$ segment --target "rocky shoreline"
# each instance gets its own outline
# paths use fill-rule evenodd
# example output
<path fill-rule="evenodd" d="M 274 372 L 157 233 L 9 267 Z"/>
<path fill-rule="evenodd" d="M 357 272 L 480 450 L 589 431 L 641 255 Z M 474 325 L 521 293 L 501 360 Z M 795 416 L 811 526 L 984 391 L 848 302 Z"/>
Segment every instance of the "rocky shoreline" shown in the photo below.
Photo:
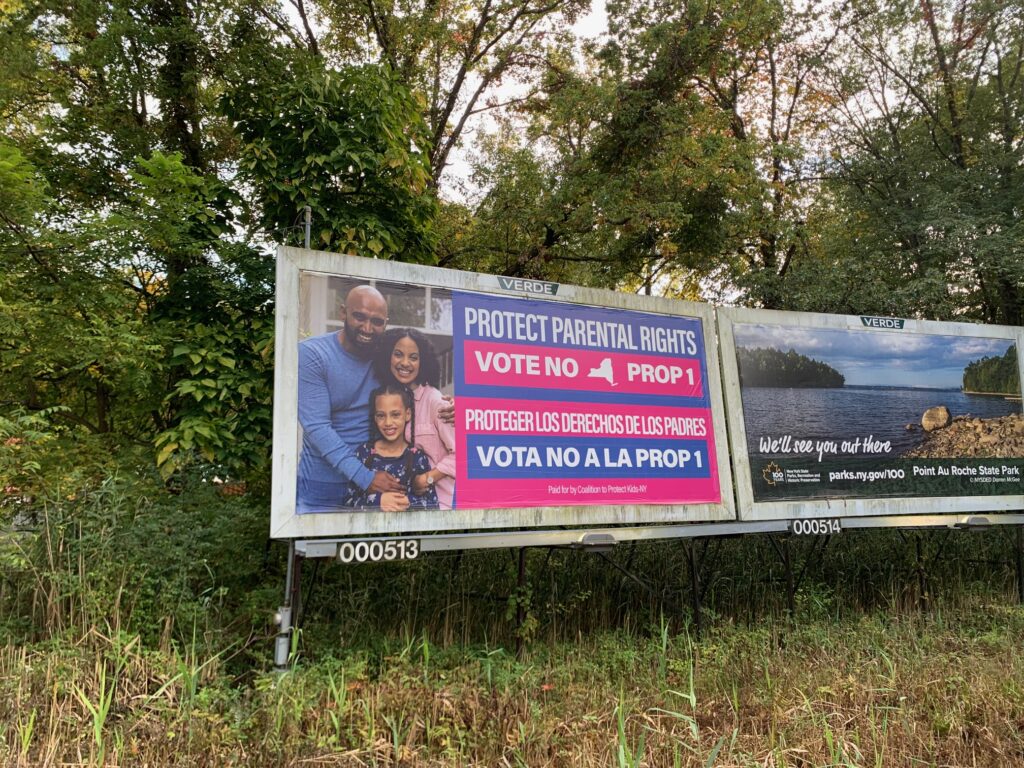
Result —
<path fill-rule="evenodd" d="M 946 408 L 928 410 L 922 419 L 922 427 L 927 433 L 922 444 L 906 453 L 906 458 L 1024 458 L 1024 415 L 1012 414 L 1004 417 L 983 419 L 970 416 L 957 416 L 950 419 Z M 940 411 L 946 411 L 944 419 Z"/>

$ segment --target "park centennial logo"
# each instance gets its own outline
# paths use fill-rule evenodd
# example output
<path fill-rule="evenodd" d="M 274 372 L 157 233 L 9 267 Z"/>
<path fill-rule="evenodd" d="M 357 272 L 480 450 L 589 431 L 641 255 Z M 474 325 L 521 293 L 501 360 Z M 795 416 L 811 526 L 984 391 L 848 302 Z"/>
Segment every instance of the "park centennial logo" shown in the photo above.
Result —
<path fill-rule="evenodd" d="M 781 468 L 775 462 L 771 462 L 762 469 L 762 476 L 769 486 L 774 486 L 778 483 L 784 482 L 784 474 Z"/>

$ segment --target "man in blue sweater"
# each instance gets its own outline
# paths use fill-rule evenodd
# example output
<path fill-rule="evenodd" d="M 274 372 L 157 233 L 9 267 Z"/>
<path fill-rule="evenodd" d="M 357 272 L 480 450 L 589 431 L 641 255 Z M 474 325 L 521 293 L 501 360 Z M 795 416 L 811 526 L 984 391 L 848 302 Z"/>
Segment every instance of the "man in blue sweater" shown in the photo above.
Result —
<path fill-rule="evenodd" d="M 383 295 L 370 285 L 354 287 L 347 295 L 342 313 L 344 330 L 312 337 L 300 342 L 298 354 L 298 417 L 303 429 L 302 449 L 297 474 L 297 513 L 334 511 L 340 508 L 351 481 L 370 493 L 404 493 L 404 488 L 390 473 L 367 469 L 355 455 L 356 448 L 368 440 L 369 395 L 380 384 L 372 371 L 371 358 L 388 321 L 388 307 Z"/>

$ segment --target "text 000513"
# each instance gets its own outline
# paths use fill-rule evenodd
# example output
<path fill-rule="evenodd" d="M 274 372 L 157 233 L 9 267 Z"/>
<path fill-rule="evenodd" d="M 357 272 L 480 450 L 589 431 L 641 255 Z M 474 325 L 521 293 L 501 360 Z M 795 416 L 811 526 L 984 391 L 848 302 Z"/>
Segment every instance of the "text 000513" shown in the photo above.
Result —
<path fill-rule="evenodd" d="M 395 540 L 349 541 L 343 542 L 339 545 L 338 558 L 342 563 L 358 563 L 403 560 L 409 560 L 417 558 L 420 552 L 420 542 L 416 539 L 393 539 Z"/>

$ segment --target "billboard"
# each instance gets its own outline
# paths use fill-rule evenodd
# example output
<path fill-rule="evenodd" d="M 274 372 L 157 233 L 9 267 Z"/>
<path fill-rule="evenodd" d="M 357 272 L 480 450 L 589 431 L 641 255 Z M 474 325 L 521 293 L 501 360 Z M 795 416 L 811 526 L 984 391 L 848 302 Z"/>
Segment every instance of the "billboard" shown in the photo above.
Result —
<path fill-rule="evenodd" d="M 895 318 L 820 315 L 749 310 L 721 310 L 719 317 L 737 492 L 743 519 L 770 519 L 815 516 L 845 516 L 1019 509 L 1024 498 L 1024 419 L 1021 414 L 1020 328 L 918 321 Z"/>
<path fill-rule="evenodd" d="M 713 312 L 708 306 L 535 281 L 474 274 L 282 247 L 278 253 L 278 299 L 272 535 L 281 538 L 565 526 L 584 527 L 734 520 Z"/>

